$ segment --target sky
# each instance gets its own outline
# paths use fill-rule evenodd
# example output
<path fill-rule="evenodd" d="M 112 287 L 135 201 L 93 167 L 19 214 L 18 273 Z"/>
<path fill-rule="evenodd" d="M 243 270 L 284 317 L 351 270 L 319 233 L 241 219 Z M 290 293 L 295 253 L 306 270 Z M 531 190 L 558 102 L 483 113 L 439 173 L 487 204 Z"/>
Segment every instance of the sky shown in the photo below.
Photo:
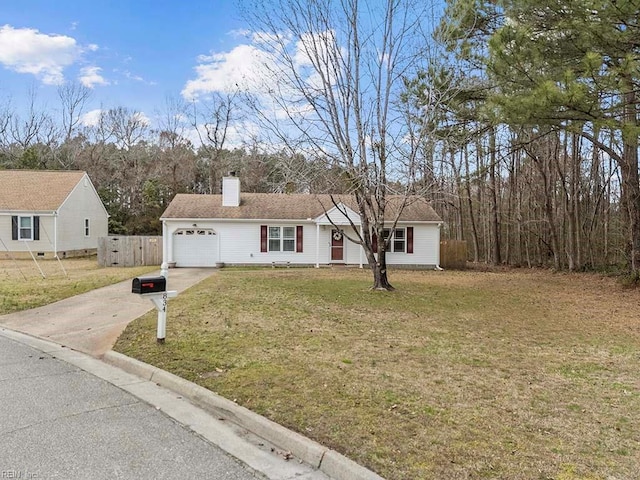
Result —
<path fill-rule="evenodd" d="M 278 71 L 282 64 L 264 52 L 270 36 L 264 32 L 251 32 L 239 13 L 237 0 L 0 0 L 0 114 L 4 111 L 26 116 L 32 91 L 35 95 L 36 112 L 48 112 L 59 125 L 61 118 L 61 104 L 57 94 L 59 87 L 72 82 L 83 85 L 91 91 L 90 101 L 84 106 L 83 124 L 96 124 L 101 111 L 124 107 L 131 113 L 135 112 L 153 128 L 161 127 L 170 103 L 180 101 L 197 103 L 215 92 L 226 94 L 241 91 L 259 98 L 261 109 L 279 122 L 291 115 L 304 120 L 308 106 L 295 99 L 297 93 L 271 87 L 278 78 L 268 73 Z M 321 44 L 324 33 L 295 37 L 293 41 L 286 35 L 278 36 L 290 51 L 297 74 L 310 88 L 319 81 L 312 69 L 306 46 Z M 240 146 L 244 137 L 251 139 L 258 133 L 264 134 L 257 124 L 248 120 L 232 126 L 227 146 Z M 365 25 L 369 16 L 378 27 L 383 23 L 385 0 L 374 0 L 363 15 Z M 285 112 L 281 104 L 269 103 L 268 94 L 274 92 L 292 95 Z M 196 128 L 189 127 L 184 135 L 197 146 L 204 127 L 199 122 Z M 409 43 L 423 50 L 422 37 L 418 36 Z M 369 44 L 371 59 L 378 55 L 377 45 Z M 414 15 L 427 23 L 421 12 Z"/>
<path fill-rule="evenodd" d="M 35 91 L 38 104 L 47 111 L 57 109 L 57 88 L 66 82 L 77 82 L 91 89 L 91 102 L 84 108 L 88 113 L 101 108 L 127 107 L 130 111 L 139 111 L 152 120 L 165 107 L 167 96 L 191 101 L 209 92 L 221 89 L 247 67 L 252 51 L 234 0 L 82 0 L 0 0 L 0 105 L 8 101 L 13 108 L 20 111 L 28 100 L 30 91 Z"/>

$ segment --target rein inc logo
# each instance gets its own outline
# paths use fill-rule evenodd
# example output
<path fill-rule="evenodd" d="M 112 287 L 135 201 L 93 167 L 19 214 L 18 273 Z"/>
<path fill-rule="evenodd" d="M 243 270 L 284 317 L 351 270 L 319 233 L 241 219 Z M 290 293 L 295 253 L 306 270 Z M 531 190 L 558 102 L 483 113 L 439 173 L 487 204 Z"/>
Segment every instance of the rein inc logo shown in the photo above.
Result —
<path fill-rule="evenodd" d="M 26 470 L 15 470 L 11 469 L 9 470 L 4 470 L 0 471 L 0 479 L 35 479 L 39 478 L 37 473 Z"/>

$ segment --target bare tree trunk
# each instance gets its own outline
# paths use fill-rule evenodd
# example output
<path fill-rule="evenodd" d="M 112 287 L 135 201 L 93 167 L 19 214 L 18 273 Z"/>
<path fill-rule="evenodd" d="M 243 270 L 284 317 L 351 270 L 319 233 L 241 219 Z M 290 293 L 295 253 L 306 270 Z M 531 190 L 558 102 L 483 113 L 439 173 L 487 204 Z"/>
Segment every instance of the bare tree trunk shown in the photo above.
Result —
<path fill-rule="evenodd" d="M 468 149 L 466 147 L 460 152 L 464 157 L 464 161 L 466 173 L 465 178 L 465 187 L 471 226 L 474 257 L 474 262 L 479 262 L 479 242 L 472 197 L 470 185 L 470 171 L 468 153 Z"/>
<path fill-rule="evenodd" d="M 576 225 L 575 220 L 575 212 L 573 208 L 573 200 L 570 193 L 573 189 L 572 183 L 574 179 L 566 173 L 569 171 L 573 172 L 573 166 L 567 166 L 569 159 L 574 160 L 574 152 L 569 155 L 568 148 L 568 135 L 565 131 L 564 140 L 562 143 L 562 156 L 559 151 L 560 136 L 553 142 L 557 145 L 555 154 L 551 155 L 558 177 L 561 186 L 562 198 L 562 204 L 564 208 L 565 216 L 563 217 L 564 223 L 568 223 L 567 237 L 564 243 L 564 248 L 567 258 L 568 270 L 573 272 L 576 268 L 575 260 L 576 256 L 575 249 L 576 251 L 575 240 L 576 240 L 575 229 Z M 562 159 L 562 166 L 560 163 L 560 156 Z"/>
<path fill-rule="evenodd" d="M 606 205 L 604 211 L 603 239 L 604 245 L 604 258 L 610 263 L 609 238 L 610 215 L 611 207 L 611 180 L 609 179 L 606 184 Z M 613 161 L 610 156 L 608 159 L 608 172 L 611 172 L 613 167 Z"/>
<path fill-rule="evenodd" d="M 543 206 L 546 219 L 548 226 L 550 238 L 550 248 L 553 259 L 553 268 L 560 271 L 559 242 L 556 224 L 555 205 L 554 205 L 552 172 L 550 166 L 551 158 L 550 160 L 551 152 L 547 150 L 543 158 L 531 153 L 527 146 L 523 150 L 528 154 L 535 164 L 542 179 L 543 193 Z"/>
<path fill-rule="evenodd" d="M 638 275 L 640 271 L 640 181 L 638 169 L 638 139 L 637 132 L 627 135 L 623 135 L 623 151 L 621 167 L 623 186 L 623 198 L 628 213 L 629 225 L 630 259 L 630 265 L 632 273 Z M 629 131 L 636 132 L 638 124 L 637 113 L 637 100 L 635 91 L 630 87 L 624 95 L 624 122 L 627 127 L 634 127 Z"/>
<path fill-rule="evenodd" d="M 502 263 L 501 256 L 501 237 L 499 217 L 499 206 L 497 198 L 498 183 L 496 173 L 496 163 L 497 163 L 495 130 L 493 126 L 489 132 L 490 174 L 490 179 L 491 185 L 490 189 L 491 209 L 491 221 L 492 253 L 491 264 L 498 265 Z"/>
<path fill-rule="evenodd" d="M 509 177 L 507 183 L 508 187 L 507 210 L 506 217 L 508 221 L 506 229 L 506 240 L 505 262 L 509 265 L 515 262 L 519 266 L 522 262 L 522 220 L 520 207 L 521 207 L 521 192 L 518 188 L 518 179 L 519 171 L 516 152 L 511 152 L 508 157 L 508 173 Z"/>
<path fill-rule="evenodd" d="M 573 248 L 575 257 L 575 270 L 582 270 L 582 257 L 580 220 L 581 216 L 581 197 L 580 193 L 581 171 L 580 136 L 576 134 L 572 134 L 572 158 L 571 193 L 572 214 L 570 218 L 572 222 L 571 228 L 573 232 L 573 240 L 574 244 Z"/>
<path fill-rule="evenodd" d="M 386 242 L 382 240 L 384 236 L 378 236 L 379 239 L 378 244 L 378 259 L 373 265 L 372 269 L 374 278 L 374 283 L 372 287 L 373 290 L 390 291 L 395 289 L 389 282 L 387 273 L 386 254 L 387 249 Z"/>
<path fill-rule="evenodd" d="M 591 183 L 590 187 L 591 207 L 588 212 L 589 217 L 588 226 L 585 226 L 584 236 L 585 252 L 588 258 L 590 268 L 596 268 L 601 261 L 605 266 L 607 262 L 607 241 L 602 242 L 601 249 L 597 238 L 597 227 L 600 222 L 606 230 L 606 212 L 604 195 L 606 194 L 608 183 L 605 178 L 604 166 L 601 169 L 600 162 L 599 148 L 594 144 L 592 150 L 591 158 L 590 175 Z M 593 135 L 598 137 L 599 135 L 597 128 Z"/>

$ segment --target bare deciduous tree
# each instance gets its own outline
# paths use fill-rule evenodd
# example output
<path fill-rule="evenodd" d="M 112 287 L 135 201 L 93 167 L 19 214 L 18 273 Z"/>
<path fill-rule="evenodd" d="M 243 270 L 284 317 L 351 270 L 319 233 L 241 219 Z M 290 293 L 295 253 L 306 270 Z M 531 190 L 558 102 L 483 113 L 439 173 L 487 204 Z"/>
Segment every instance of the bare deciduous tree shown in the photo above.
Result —
<path fill-rule="evenodd" d="M 71 140 L 80 122 L 86 103 L 90 100 L 92 93 L 90 89 L 78 83 L 70 82 L 62 85 L 58 87 L 57 92 L 62 109 L 61 116 L 62 127 L 65 141 Z"/>
<path fill-rule="evenodd" d="M 394 228 L 403 209 L 415 196 L 417 186 L 424 183 L 417 178 L 419 159 L 430 122 L 416 122 L 416 117 L 429 113 L 424 110 L 411 111 L 408 103 L 401 101 L 406 79 L 414 76 L 430 59 L 432 13 L 429 2 L 409 0 L 391 0 L 384 2 L 361 0 L 274 0 L 249 2 L 244 5 L 245 15 L 260 39 L 259 45 L 264 56 L 262 78 L 266 83 L 262 96 L 254 99 L 254 105 L 264 128 L 274 135 L 279 143 L 310 158 L 320 157 L 341 168 L 348 178 L 350 193 L 355 197 L 361 226 L 352 225 L 354 233 L 349 239 L 363 248 L 374 278 L 373 289 L 393 290 L 387 276 L 386 253 L 391 239 L 384 236 L 385 229 Z M 392 197 L 394 201 L 393 215 L 387 207 Z M 373 242 L 374 236 L 387 241 Z"/>
<path fill-rule="evenodd" d="M 207 99 L 193 101 L 189 116 L 191 124 L 199 138 L 202 148 L 205 153 L 209 185 L 209 193 L 216 193 L 220 190 L 222 176 L 225 168 L 224 159 L 224 154 L 228 141 L 228 137 L 232 123 L 238 118 L 237 92 L 227 93 L 219 93 L 215 92 Z"/>

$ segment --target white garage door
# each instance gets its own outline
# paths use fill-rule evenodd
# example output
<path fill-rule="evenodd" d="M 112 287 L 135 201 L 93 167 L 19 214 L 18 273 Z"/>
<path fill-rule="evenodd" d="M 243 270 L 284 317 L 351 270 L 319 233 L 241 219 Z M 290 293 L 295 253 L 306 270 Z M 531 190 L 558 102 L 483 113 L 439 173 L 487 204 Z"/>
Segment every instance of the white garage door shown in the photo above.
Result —
<path fill-rule="evenodd" d="M 214 266 L 218 260 L 218 237 L 212 229 L 182 229 L 174 232 L 173 243 L 173 257 L 177 267 L 209 267 Z"/>

